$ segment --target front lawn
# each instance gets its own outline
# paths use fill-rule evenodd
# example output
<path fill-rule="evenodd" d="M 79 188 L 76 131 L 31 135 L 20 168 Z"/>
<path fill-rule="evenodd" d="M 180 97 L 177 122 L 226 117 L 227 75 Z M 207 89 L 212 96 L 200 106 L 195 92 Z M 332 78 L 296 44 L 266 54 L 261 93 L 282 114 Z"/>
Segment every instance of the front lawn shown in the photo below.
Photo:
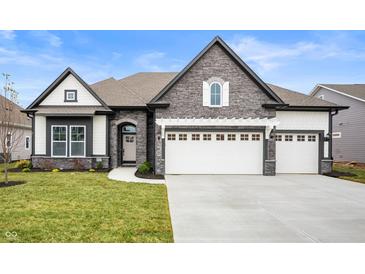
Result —
<path fill-rule="evenodd" d="M 336 172 L 347 172 L 355 174 L 357 176 L 343 176 L 339 177 L 339 178 L 353 181 L 361 183 L 365 183 L 365 167 L 361 166 L 352 166 L 340 163 L 335 163 L 333 167 L 333 170 Z"/>
<path fill-rule="evenodd" d="M 10 173 L 9 180 L 26 180 L 26 184 L 16 186 L 0 188 L 0 242 L 169 242 L 173 241 L 168 205 L 166 186 L 117 182 L 108 179 L 106 173 L 70 172 L 48 173 Z"/>

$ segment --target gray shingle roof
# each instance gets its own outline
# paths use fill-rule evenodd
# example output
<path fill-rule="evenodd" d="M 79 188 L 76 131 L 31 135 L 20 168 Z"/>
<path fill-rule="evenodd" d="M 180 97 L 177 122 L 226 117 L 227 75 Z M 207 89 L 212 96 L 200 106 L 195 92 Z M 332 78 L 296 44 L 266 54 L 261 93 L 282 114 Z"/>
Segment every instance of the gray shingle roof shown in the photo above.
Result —
<path fill-rule="evenodd" d="M 101 99 L 110 107 L 123 106 L 145 106 L 156 95 L 178 74 L 174 72 L 143 72 L 137 73 L 119 80 L 111 78 L 89 85 Z"/>
<path fill-rule="evenodd" d="M 111 78 L 90 85 L 97 95 L 109 106 L 144 106 L 166 86 L 178 73 L 172 72 L 140 72 L 119 80 Z M 336 106 L 336 104 L 314 97 L 306 95 L 302 93 L 283 88 L 272 84 L 267 85 L 287 104 L 294 106 L 321 106 L 325 107 L 330 106 Z"/>
<path fill-rule="evenodd" d="M 285 103 L 290 105 L 291 106 L 321 106 L 325 107 L 330 106 L 338 106 L 335 104 L 327 101 L 298 92 L 283 88 L 272 84 L 268 84 L 268 85 Z"/>
<path fill-rule="evenodd" d="M 365 84 L 319 84 L 320 86 L 324 86 L 338 91 L 346 94 L 352 96 L 356 97 L 360 99 L 365 100 Z"/>
<path fill-rule="evenodd" d="M 5 97 L 1 95 L 0 96 L 0 107 L 2 108 L 7 107 L 14 115 L 13 119 L 10 120 L 13 122 L 18 123 L 25 126 L 31 126 L 31 121 L 27 116 L 27 115 L 21 112 L 22 109 L 23 108 L 7 99 L 5 102 Z"/>

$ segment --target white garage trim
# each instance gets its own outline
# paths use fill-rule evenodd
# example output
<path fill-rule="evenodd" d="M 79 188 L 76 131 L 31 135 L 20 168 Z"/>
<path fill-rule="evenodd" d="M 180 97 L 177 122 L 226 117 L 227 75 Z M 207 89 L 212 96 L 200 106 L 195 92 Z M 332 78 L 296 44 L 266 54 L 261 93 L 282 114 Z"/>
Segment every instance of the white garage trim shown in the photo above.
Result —
<path fill-rule="evenodd" d="M 161 118 L 156 120 L 156 124 L 161 126 L 161 135 L 164 139 L 165 127 L 168 126 L 177 126 L 175 127 L 184 126 L 265 126 L 265 135 L 268 140 L 271 131 L 274 127 L 279 125 L 279 120 L 276 118 L 253 118 L 255 119 L 249 118 L 229 118 L 231 119 L 226 118 L 220 119 L 222 118 L 180 118 L 172 119 L 168 118 L 168 119 Z"/>

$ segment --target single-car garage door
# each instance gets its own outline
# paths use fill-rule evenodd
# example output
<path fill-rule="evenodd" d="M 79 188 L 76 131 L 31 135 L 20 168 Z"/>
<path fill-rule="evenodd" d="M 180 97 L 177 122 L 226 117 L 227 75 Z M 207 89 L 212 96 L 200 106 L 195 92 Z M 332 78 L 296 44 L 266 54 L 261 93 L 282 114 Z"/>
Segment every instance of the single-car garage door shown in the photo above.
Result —
<path fill-rule="evenodd" d="M 263 134 L 259 132 L 167 132 L 165 138 L 165 169 L 166 174 L 262 174 L 263 158 Z"/>
<path fill-rule="evenodd" d="M 287 133 L 283 134 L 276 134 L 276 173 L 318 173 L 318 169 L 319 141 L 319 134 L 294 134 Z"/>

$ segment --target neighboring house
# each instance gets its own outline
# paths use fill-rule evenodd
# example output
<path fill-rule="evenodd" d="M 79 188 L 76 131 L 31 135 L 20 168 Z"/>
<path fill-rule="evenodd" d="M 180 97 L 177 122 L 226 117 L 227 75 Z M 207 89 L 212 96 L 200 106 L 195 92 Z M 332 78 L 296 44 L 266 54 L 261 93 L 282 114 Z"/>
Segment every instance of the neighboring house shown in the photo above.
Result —
<path fill-rule="evenodd" d="M 138 165 L 147 160 L 152 163 L 157 174 L 254 174 L 275 175 L 275 173 L 321 173 L 330 171 L 332 166 L 331 135 L 331 111 L 344 108 L 332 103 L 265 83 L 234 53 L 223 40 L 216 36 L 180 73 L 138 73 L 119 80 L 112 78 L 89 85 L 82 80 L 72 69 L 68 68 L 24 111 L 33 118 L 33 130 L 34 138 L 32 158 L 35 167 L 54 166 L 67 169 L 80 164 L 86 168 L 94 167 L 99 161 L 105 167 L 116 167 L 126 165 Z"/>
<path fill-rule="evenodd" d="M 311 93 L 312 96 L 341 105 L 351 106 L 350 108 L 339 113 L 333 118 L 333 156 L 335 161 L 355 161 L 365 163 L 365 84 L 318 84 Z"/>
<path fill-rule="evenodd" d="M 5 98 L 4 96 L 0 95 L 0 108 L 7 108 L 1 110 L 1 113 L 6 113 L 3 111 L 9 111 L 9 115 L 11 115 L 15 118 L 10 121 L 16 121 L 16 126 L 17 130 L 13 132 L 19 136 L 16 137 L 17 141 L 15 142 L 11 136 L 10 139 L 10 144 L 15 147 L 12 148 L 11 159 L 12 161 L 24 159 L 30 159 L 31 153 L 31 140 L 32 132 L 31 119 L 27 117 L 27 115 L 21 112 L 22 108 L 18 105 Z M 2 114 L 0 117 L 0 126 L 5 121 L 1 121 Z M 0 144 L 0 153 L 2 156 L 3 150 L 2 152 L 2 147 Z M 0 162 L 3 162 L 3 158 L 0 156 Z M 7 132 L 8 128 L 5 128 Z"/>

